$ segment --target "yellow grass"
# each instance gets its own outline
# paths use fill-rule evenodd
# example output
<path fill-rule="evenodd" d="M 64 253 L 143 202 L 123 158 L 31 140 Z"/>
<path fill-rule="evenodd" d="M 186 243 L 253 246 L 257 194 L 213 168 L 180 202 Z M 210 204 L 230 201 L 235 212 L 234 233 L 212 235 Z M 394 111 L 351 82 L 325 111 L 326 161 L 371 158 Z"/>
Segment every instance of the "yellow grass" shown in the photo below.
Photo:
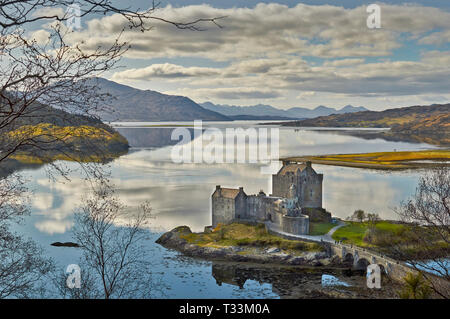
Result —
<path fill-rule="evenodd" d="M 304 161 L 309 161 L 320 164 L 358 167 L 373 168 L 417 168 L 427 166 L 423 163 L 418 163 L 414 161 L 434 161 L 445 162 L 450 161 L 450 150 L 438 149 L 440 150 L 411 151 L 389 152 L 355 153 L 357 154 L 335 154 L 316 156 L 308 156 L 287 158 L 283 160 Z M 437 165 L 437 163 L 429 163 L 432 165 Z"/>
<path fill-rule="evenodd" d="M 222 247 L 239 246 L 243 248 L 250 249 L 265 247 L 271 247 L 275 246 L 287 252 L 296 254 L 297 253 L 308 251 L 318 251 L 323 250 L 321 246 L 315 243 L 306 242 L 295 240 L 290 240 L 269 234 L 263 224 L 255 226 L 238 223 L 234 223 L 227 225 L 220 225 L 214 229 L 212 233 L 191 233 L 180 236 L 189 242 L 189 243 L 204 247 L 212 247 L 217 248 Z"/>
<path fill-rule="evenodd" d="M 116 139 L 118 134 L 109 132 L 102 128 L 83 125 L 81 126 L 71 126 L 63 127 L 57 126 L 47 123 L 43 123 L 36 125 L 25 125 L 7 134 L 12 138 L 26 139 L 41 137 L 39 138 L 50 139 L 67 140 L 73 138 L 91 138 L 109 140 Z"/>
<path fill-rule="evenodd" d="M 83 125 L 81 126 L 72 126 L 62 127 L 47 123 L 41 123 L 37 125 L 26 125 L 7 133 L 9 138 L 21 141 L 33 140 L 37 144 L 44 142 L 49 143 L 57 143 L 62 142 L 71 145 L 72 149 L 66 152 L 51 151 L 43 152 L 38 156 L 25 151 L 21 151 L 17 152 L 10 157 L 24 164 L 43 164 L 58 160 L 85 162 L 102 162 L 106 160 L 104 159 L 117 157 L 117 153 L 125 153 L 121 150 L 117 152 L 112 150 L 104 151 L 100 154 L 88 150 L 77 152 L 72 150 L 82 150 L 85 141 L 90 141 L 90 145 L 112 145 L 127 144 L 126 139 L 117 132 L 110 132 L 103 128 Z"/>

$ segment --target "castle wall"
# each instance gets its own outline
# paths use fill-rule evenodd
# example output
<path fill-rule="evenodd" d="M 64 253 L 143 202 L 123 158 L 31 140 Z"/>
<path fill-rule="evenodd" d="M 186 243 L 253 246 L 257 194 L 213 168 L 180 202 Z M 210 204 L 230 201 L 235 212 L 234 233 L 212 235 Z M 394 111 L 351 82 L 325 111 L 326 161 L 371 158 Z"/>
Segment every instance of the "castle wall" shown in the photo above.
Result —
<path fill-rule="evenodd" d="M 219 223 L 226 224 L 232 221 L 235 217 L 235 200 L 233 199 L 222 197 L 218 197 L 212 196 L 212 225 L 215 229 Z"/>
<path fill-rule="evenodd" d="M 318 180 L 312 180 L 307 184 L 305 185 L 302 191 L 303 191 L 303 198 L 302 205 L 303 207 L 312 208 L 321 208 L 322 206 L 322 182 Z"/>
<path fill-rule="evenodd" d="M 282 216 L 282 222 L 281 224 L 283 232 L 296 235 L 305 235 L 309 234 L 309 218 L 306 216 L 295 217 L 287 216 Z"/>
<path fill-rule="evenodd" d="M 284 175 L 273 175 L 272 180 L 272 195 L 278 197 L 288 198 L 289 196 L 289 189 L 292 184 L 294 184 L 298 186 L 297 178 L 298 177 L 293 174 L 288 174 Z"/>
<path fill-rule="evenodd" d="M 309 217 L 310 222 L 331 222 L 332 218 L 331 213 L 327 212 L 325 209 L 321 208 L 309 208 L 303 207 L 300 212 L 304 215 L 310 216 Z"/>
<path fill-rule="evenodd" d="M 251 219 L 258 220 L 262 221 L 265 220 L 266 213 L 266 209 L 265 202 L 261 199 L 262 198 L 255 195 L 253 195 L 247 197 L 247 219 Z"/>
<path fill-rule="evenodd" d="M 311 208 L 322 208 L 322 189 L 323 175 L 315 173 L 312 168 L 308 167 L 301 173 L 300 179 L 301 183 L 299 198 L 302 207 Z"/>
<path fill-rule="evenodd" d="M 310 162 L 307 163 L 299 168 L 292 166 L 280 171 L 277 175 L 272 176 L 273 196 L 266 196 L 262 191 L 257 195 L 253 195 L 247 196 L 241 187 L 238 193 L 236 189 L 227 189 L 227 193 L 221 193 L 219 185 L 212 197 L 212 222 L 214 228 L 220 223 L 226 224 L 234 221 L 241 220 L 260 222 L 269 221 L 279 226 L 284 232 L 292 234 L 308 234 L 310 217 L 316 218 L 328 219 L 328 215 L 322 210 L 322 190 L 323 174 L 317 174 L 311 166 Z M 300 214 L 299 208 L 301 208 L 302 214 Z M 304 212 L 310 213 L 304 216 Z"/>
<path fill-rule="evenodd" d="M 258 221 L 263 221 L 267 220 L 269 215 L 272 211 L 273 203 L 277 198 L 266 197 L 266 196 L 253 195 L 247 197 L 247 219 L 254 219 Z"/>
<path fill-rule="evenodd" d="M 270 215 L 270 219 L 272 222 L 273 223 L 278 225 L 278 226 L 282 227 L 282 222 L 283 212 L 274 204 L 273 204 L 269 214 L 267 215 Z"/>
<path fill-rule="evenodd" d="M 240 193 L 236 198 L 235 203 L 235 211 L 234 218 L 239 219 L 248 219 L 247 208 L 247 197 L 244 193 Z"/>

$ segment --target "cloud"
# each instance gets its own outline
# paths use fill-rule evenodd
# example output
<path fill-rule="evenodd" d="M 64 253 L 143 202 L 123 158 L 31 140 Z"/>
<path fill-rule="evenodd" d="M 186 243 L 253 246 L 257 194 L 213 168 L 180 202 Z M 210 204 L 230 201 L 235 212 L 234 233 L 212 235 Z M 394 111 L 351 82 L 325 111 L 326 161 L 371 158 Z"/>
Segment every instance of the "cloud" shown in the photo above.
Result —
<path fill-rule="evenodd" d="M 59 7 L 47 7 L 43 8 L 33 11 L 32 16 L 33 18 L 42 17 L 49 17 L 56 16 L 60 18 L 64 17 L 65 13 L 65 11 L 63 8 Z"/>
<path fill-rule="evenodd" d="M 42 193 L 37 193 L 33 198 L 33 204 L 32 202 L 33 207 L 41 211 L 43 211 L 51 209 L 53 205 L 53 196 L 52 194 Z"/>
<path fill-rule="evenodd" d="M 190 87 L 177 92 L 204 100 L 215 98 L 226 100 L 240 99 L 277 98 L 285 96 L 291 91 L 302 91 L 295 96 L 300 99 L 313 96 L 315 92 L 323 92 L 367 97 L 430 94 L 434 95 L 448 93 L 448 82 L 442 80 L 450 78 L 450 52 L 436 51 L 431 51 L 423 54 L 420 61 L 390 61 L 363 63 L 361 59 L 348 59 L 325 63 L 321 66 L 310 66 L 302 58 L 287 56 L 271 60 L 248 60 L 232 64 L 228 67 L 218 68 L 214 71 L 207 69 L 212 73 L 217 74 L 213 77 L 199 75 L 189 80 Z"/>
<path fill-rule="evenodd" d="M 62 234 L 69 230 L 70 230 L 73 225 L 73 221 L 59 220 L 43 220 L 45 221 L 40 221 L 35 223 L 35 227 L 41 232 L 52 235 L 55 234 Z"/>
<path fill-rule="evenodd" d="M 207 76 L 216 75 L 220 72 L 216 69 L 212 68 L 200 67 L 183 67 L 183 66 L 166 63 L 164 64 L 154 64 L 144 68 L 138 69 L 131 69 L 124 71 L 116 73 L 112 76 L 113 80 L 150 80 L 156 78 L 174 79 L 179 78 L 186 78 Z"/>
<path fill-rule="evenodd" d="M 209 100 L 210 99 L 238 100 L 241 99 L 274 99 L 282 97 L 282 93 L 277 90 L 256 88 L 248 87 L 239 88 L 231 87 L 226 88 L 206 88 L 196 89 L 194 93 L 192 90 L 180 90 L 176 92 L 183 92 L 187 94 L 194 95 L 200 99 L 201 98 Z"/>
<path fill-rule="evenodd" d="M 367 14 L 365 6 L 349 9 L 327 5 L 318 6 L 299 4 L 294 7 L 271 3 L 259 4 L 253 8 L 240 8 L 222 9 L 214 8 L 209 5 L 193 5 L 176 8 L 168 6 L 156 12 L 159 17 L 176 21 L 193 21 L 199 18 L 227 16 L 219 22 L 224 28 L 218 28 L 211 24 L 200 24 L 206 31 L 196 32 L 179 30 L 171 25 L 156 21 L 150 21 L 155 28 L 150 32 L 143 33 L 138 30 L 126 30 L 123 35 L 123 40 L 130 41 L 132 45 L 126 56 L 132 58 L 166 57 L 175 56 L 191 56 L 197 54 L 216 60 L 226 60 L 240 58 L 246 58 L 257 55 L 265 56 L 274 52 L 325 57 L 345 57 L 386 56 L 399 47 L 398 34 L 403 32 L 420 35 L 438 28 L 450 29 L 450 13 L 432 7 L 392 5 L 381 4 L 383 29 L 369 30 L 366 25 Z M 99 45 L 111 43 L 117 35 L 127 24 L 127 20 L 118 15 L 87 21 L 87 29 L 73 34 L 72 41 L 77 42 L 84 41 L 83 47 L 94 50 Z"/>
<path fill-rule="evenodd" d="M 395 5 L 381 4 L 382 29 L 369 29 L 366 24 L 367 14 L 365 6 L 348 9 L 331 5 L 307 5 L 301 4 L 291 7 L 275 3 L 266 4 L 262 3 L 252 8 L 235 8 L 221 9 L 204 4 L 176 7 L 168 6 L 157 11 L 155 15 L 170 20 L 187 22 L 202 18 L 227 16 L 220 21 L 222 29 L 208 23 L 199 24 L 205 31 L 197 32 L 182 30 L 156 20 L 150 22 L 155 28 L 149 32 L 125 29 L 121 39 L 131 43 L 131 48 L 125 53 L 125 57 L 136 60 L 158 58 L 158 63 L 139 68 L 134 68 L 112 74 L 110 78 L 120 82 L 158 80 L 161 87 L 170 82 L 168 87 L 176 94 L 184 93 L 190 97 L 203 100 L 215 99 L 222 101 L 242 99 L 247 103 L 251 100 L 278 99 L 283 96 L 311 101 L 326 92 L 329 98 L 337 93 L 346 97 L 378 98 L 421 95 L 440 96 L 448 92 L 447 80 L 450 75 L 448 52 L 425 52 L 417 61 L 401 61 L 401 55 L 395 50 L 401 48 L 406 40 L 419 44 L 436 45 L 448 43 L 450 36 L 450 12 L 436 8 L 417 5 Z M 85 21 L 83 29 L 70 34 L 68 43 L 79 44 L 86 50 L 95 50 L 99 46 L 109 46 L 126 25 L 127 20 L 117 14 Z M 196 66 L 182 64 L 193 57 L 222 63 L 223 67 L 216 67 L 216 63 L 199 62 Z M 177 63 L 160 63 L 161 59 L 178 58 Z M 305 92 L 317 92 L 314 97 Z"/>
<path fill-rule="evenodd" d="M 306 92 L 302 92 L 296 97 L 301 100 L 309 98 L 315 95 L 317 93 L 313 91 L 304 91 Z"/>
<path fill-rule="evenodd" d="M 435 32 L 429 35 L 422 38 L 418 41 L 420 44 L 435 45 L 444 45 L 442 44 L 450 43 L 450 30 L 445 30 L 447 31 L 439 32 Z"/>
<path fill-rule="evenodd" d="M 29 37 L 31 39 L 37 41 L 35 42 L 41 45 L 48 43 L 50 41 L 51 35 L 48 31 L 42 29 L 32 33 Z"/>
<path fill-rule="evenodd" d="M 350 66 L 355 65 L 362 64 L 366 61 L 363 59 L 339 59 L 341 60 L 327 61 L 322 65 L 327 66 L 332 66 L 337 67 L 346 66 Z"/>

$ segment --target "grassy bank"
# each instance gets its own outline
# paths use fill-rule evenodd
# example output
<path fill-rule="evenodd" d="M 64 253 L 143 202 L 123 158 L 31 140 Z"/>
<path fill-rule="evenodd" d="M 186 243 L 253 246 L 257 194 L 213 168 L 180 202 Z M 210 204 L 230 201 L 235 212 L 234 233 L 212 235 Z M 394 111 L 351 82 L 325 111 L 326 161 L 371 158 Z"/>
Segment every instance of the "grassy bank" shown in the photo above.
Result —
<path fill-rule="evenodd" d="M 337 226 L 337 224 L 329 223 L 324 223 L 310 222 L 310 229 L 309 235 L 315 236 L 324 235 L 328 233 L 333 227 Z"/>
<path fill-rule="evenodd" d="M 22 142 L 32 141 L 29 147 L 23 147 L 9 158 L 15 160 L 23 164 L 46 164 L 58 160 L 88 162 L 103 162 L 115 158 L 128 152 L 128 143 L 126 139 L 117 132 L 108 130 L 103 127 L 97 127 L 84 125 L 78 126 L 58 126 L 47 123 L 43 123 L 36 125 L 25 125 L 13 131 L 8 132 L 5 137 L 5 141 L 18 144 Z"/>
<path fill-rule="evenodd" d="M 284 160 L 288 160 L 301 162 L 308 161 L 318 164 L 354 167 L 362 168 L 385 169 L 397 169 L 420 168 L 444 165 L 450 166 L 450 150 L 444 150 L 411 151 L 391 152 L 358 153 L 356 154 L 335 154 L 315 156 L 292 157 L 283 159 Z"/>
<path fill-rule="evenodd" d="M 404 234 L 410 229 L 406 225 L 394 223 L 386 221 L 380 221 L 374 227 L 378 237 L 369 239 L 368 237 L 369 233 L 369 227 L 368 223 L 350 222 L 345 226 L 338 229 L 332 236 L 332 238 L 339 241 L 341 240 L 347 244 L 351 244 L 363 247 L 369 247 L 384 246 L 381 236 L 387 239 L 395 238 L 397 240 L 402 240 Z"/>
<path fill-rule="evenodd" d="M 301 253 L 309 251 L 321 251 L 322 247 L 319 245 L 314 243 L 285 239 L 269 234 L 263 224 L 255 226 L 251 225 L 236 223 L 226 225 L 220 225 L 210 233 L 193 233 L 182 235 L 182 238 L 186 240 L 190 243 L 205 247 L 222 247 L 239 246 L 243 248 L 262 248 L 277 247 L 290 253 Z"/>
<path fill-rule="evenodd" d="M 427 232 L 426 228 L 415 229 L 410 225 L 386 221 L 381 221 L 371 228 L 368 223 L 350 222 L 345 226 L 338 229 L 332 236 L 333 239 L 348 244 L 369 248 L 387 255 L 393 258 L 402 259 L 402 257 L 397 255 L 396 250 L 401 249 L 406 255 L 415 256 L 419 259 L 423 258 L 427 259 L 431 256 L 438 257 L 448 257 L 449 248 L 447 244 L 440 238 Z M 417 231 L 423 232 L 423 236 L 435 236 L 430 238 L 430 246 L 424 247 L 416 242 Z"/>

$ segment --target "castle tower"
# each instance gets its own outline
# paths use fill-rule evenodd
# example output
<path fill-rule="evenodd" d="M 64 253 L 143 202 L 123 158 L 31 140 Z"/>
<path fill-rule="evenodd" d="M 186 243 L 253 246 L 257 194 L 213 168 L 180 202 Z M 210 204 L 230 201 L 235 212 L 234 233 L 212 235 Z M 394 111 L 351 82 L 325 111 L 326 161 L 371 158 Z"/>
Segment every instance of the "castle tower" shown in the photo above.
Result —
<path fill-rule="evenodd" d="M 284 164 L 277 174 L 272 176 L 272 195 L 274 196 L 286 198 L 297 198 L 300 206 L 307 208 L 322 208 L 322 190 L 323 174 L 317 174 L 313 168 L 311 162 L 304 163 L 282 162 Z M 294 188 L 291 187 L 293 184 Z M 294 194 L 294 189 L 295 191 L 295 197 Z"/>

